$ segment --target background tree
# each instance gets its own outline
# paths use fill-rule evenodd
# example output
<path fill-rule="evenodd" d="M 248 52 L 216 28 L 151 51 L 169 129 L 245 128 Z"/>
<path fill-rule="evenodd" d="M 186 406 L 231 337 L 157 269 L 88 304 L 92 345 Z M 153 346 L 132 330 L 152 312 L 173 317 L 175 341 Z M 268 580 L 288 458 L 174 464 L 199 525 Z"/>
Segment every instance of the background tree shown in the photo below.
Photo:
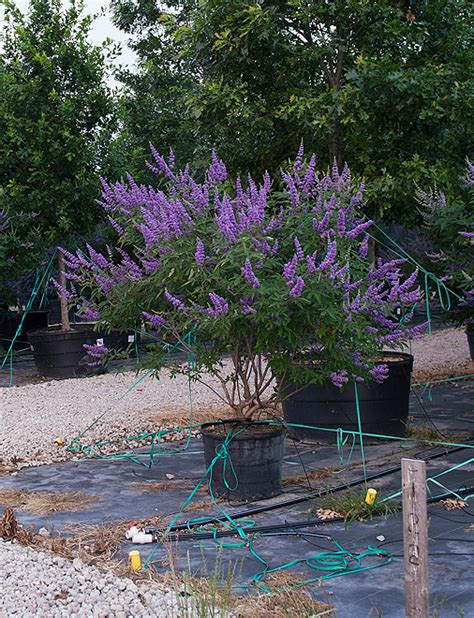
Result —
<path fill-rule="evenodd" d="M 110 138 L 112 134 L 114 105 L 111 93 L 106 83 L 108 53 L 105 47 L 92 46 L 88 38 L 93 17 L 83 15 L 82 2 L 72 2 L 62 9 L 61 0 L 31 0 L 28 13 L 24 15 L 8 0 L 1 0 L 5 13 L 0 71 L 0 188 L 3 208 L 9 221 L 8 232 L 2 235 L 6 265 L 3 277 L 31 270 L 39 264 L 49 248 L 68 243 L 75 236 L 88 233 L 96 227 L 100 214 L 95 199 L 98 195 L 98 174 L 104 163 Z M 63 328 L 68 328 L 67 310 L 63 302 L 62 318 Z"/>
<path fill-rule="evenodd" d="M 151 0 L 115 0 L 113 4 L 118 25 L 135 34 L 134 46 L 139 56 L 139 76 L 129 92 L 140 101 L 166 62 L 188 78 L 179 94 L 179 114 L 170 117 L 167 135 L 162 129 L 168 110 L 158 104 L 151 116 L 162 123 L 148 121 L 135 134 L 139 142 L 166 142 L 170 126 L 199 153 L 214 145 L 228 162 L 232 175 L 250 168 L 254 173 L 277 169 L 281 162 L 294 154 L 302 138 L 309 149 L 317 151 L 323 163 L 349 161 L 354 171 L 370 180 L 369 198 L 374 215 L 408 216 L 415 207 L 413 196 L 416 182 L 425 185 L 438 181 L 448 195 L 458 182 L 458 171 L 473 141 L 468 109 L 472 103 L 473 81 L 471 76 L 472 48 L 469 44 L 471 12 L 469 3 L 464 0 L 403 1 L 379 0 L 334 0 L 330 2 L 308 2 L 304 0 L 198 0 L 155 2 Z M 184 130 L 192 123 L 194 131 Z"/>

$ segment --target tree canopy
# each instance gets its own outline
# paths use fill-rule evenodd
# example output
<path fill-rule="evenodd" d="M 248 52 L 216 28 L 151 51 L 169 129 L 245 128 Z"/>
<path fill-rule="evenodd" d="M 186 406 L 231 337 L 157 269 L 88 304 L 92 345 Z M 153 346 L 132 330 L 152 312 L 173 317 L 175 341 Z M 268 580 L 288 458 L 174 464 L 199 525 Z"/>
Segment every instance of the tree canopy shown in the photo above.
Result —
<path fill-rule="evenodd" d="M 29 270 L 37 266 L 47 250 L 77 234 L 85 234 L 96 226 L 99 210 L 95 200 L 98 195 L 98 175 L 104 160 L 112 128 L 114 107 L 111 93 L 105 81 L 107 70 L 107 53 L 105 48 L 91 45 L 88 36 L 93 18 L 83 16 L 82 2 L 72 2 L 64 9 L 60 0 L 31 0 L 28 13 L 24 16 L 9 0 L 1 0 L 5 13 L 0 60 L 0 190 L 2 206 L 9 224 L 0 241 L 9 276 Z"/>
<path fill-rule="evenodd" d="M 317 152 L 323 164 L 348 160 L 353 170 L 368 180 L 370 203 L 374 215 L 405 216 L 414 211 L 415 184 L 441 183 L 448 194 L 458 182 L 458 172 L 473 141 L 469 110 L 473 94 L 470 2 L 463 0 L 404 1 L 398 0 L 336 0 L 316 3 L 303 0 L 169 0 L 157 3 L 152 0 L 113 0 L 116 23 L 134 37 L 134 47 L 139 56 L 139 74 L 129 81 L 129 110 L 144 102 L 141 126 L 136 120 L 138 115 L 128 118 L 131 142 L 144 149 L 150 140 L 163 150 L 174 141 L 181 155 L 199 162 L 213 145 L 228 162 L 231 173 L 275 171 L 283 161 L 294 155 L 302 139 L 306 147 Z"/>

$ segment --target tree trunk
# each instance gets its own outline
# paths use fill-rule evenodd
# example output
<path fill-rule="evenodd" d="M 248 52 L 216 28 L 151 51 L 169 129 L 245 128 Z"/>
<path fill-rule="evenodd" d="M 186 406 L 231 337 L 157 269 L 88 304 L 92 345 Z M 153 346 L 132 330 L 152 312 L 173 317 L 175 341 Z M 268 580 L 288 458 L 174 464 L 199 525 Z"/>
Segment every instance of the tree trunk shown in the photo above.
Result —
<path fill-rule="evenodd" d="M 328 144 L 330 163 L 331 167 L 336 160 L 339 169 L 341 169 L 342 163 L 342 154 L 341 143 L 338 134 L 334 128 L 330 133 L 328 137 Z"/>
<path fill-rule="evenodd" d="M 61 316 L 61 330 L 67 331 L 71 330 L 69 319 L 68 308 L 67 303 L 67 299 L 60 294 L 59 295 L 60 306 Z M 67 289 L 67 281 L 65 276 L 64 259 L 63 254 L 59 252 L 58 264 L 59 274 L 59 283 L 61 287 L 65 290 Z"/>
<path fill-rule="evenodd" d="M 368 245 L 368 252 L 369 264 L 371 269 L 374 270 L 376 266 L 376 244 L 374 239 L 373 238 L 369 238 Z"/>

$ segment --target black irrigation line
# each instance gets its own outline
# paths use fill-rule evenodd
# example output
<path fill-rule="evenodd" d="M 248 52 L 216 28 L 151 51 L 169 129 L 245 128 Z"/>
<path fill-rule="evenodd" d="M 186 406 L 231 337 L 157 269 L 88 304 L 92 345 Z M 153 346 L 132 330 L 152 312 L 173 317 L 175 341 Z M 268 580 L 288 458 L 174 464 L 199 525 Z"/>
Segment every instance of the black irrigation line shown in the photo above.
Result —
<path fill-rule="evenodd" d="M 254 527 L 248 530 L 250 534 L 260 533 L 262 534 L 288 530 L 295 530 L 310 527 L 336 523 L 340 523 L 345 521 L 345 516 L 339 516 L 327 520 L 315 519 L 307 519 L 294 522 L 286 522 L 282 524 L 274 524 Z M 155 543 L 164 540 L 174 541 L 189 540 L 203 540 L 234 536 L 238 533 L 237 530 L 226 530 L 207 532 L 190 532 L 186 534 L 175 533 L 163 539 L 160 534 L 161 531 L 157 529 L 147 528 L 145 532 L 153 534 Z M 428 499 L 426 504 L 433 504 L 452 495 L 452 492 L 445 493 Z M 457 492 L 459 495 L 470 494 L 474 489 L 474 485 L 466 488 L 458 489 Z M 327 538 L 331 538 L 329 534 L 318 534 L 317 536 Z M 201 521 L 198 525 L 202 525 Z"/>
<path fill-rule="evenodd" d="M 355 479 L 328 489 L 315 491 L 300 497 L 287 500 L 270 505 L 259 506 L 229 515 L 233 520 L 245 518 L 261 513 L 292 506 L 320 497 L 354 487 L 362 484 L 367 481 L 372 481 L 397 472 L 401 470 L 401 463 L 368 476 Z M 185 523 L 173 525 L 168 532 L 173 532 L 188 531 L 192 528 L 206 525 L 223 523 L 225 520 L 213 517 L 197 521 L 189 520 Z M 473 446 L 474 444 L 469 443 L 464 446 L 455 447 L 451 449 L 444 450 L 425 457 L 425 461 L 430 461 L 434 459 L 452 454 Z M 146 532 L 153 534 L 165 533 L 165 529 L 153 528 L 147 528 Z M 327 521 L 343 521 L 344 517 Z M 214 533 L 210 533 L 210 535 L 202 538 L 212 538 Z M 191 538 L 199 538 L 197 534 Z M 254 527 L 251 531 L 257 531 Z M 231 530 L 229 534 L 235 534 Z M 322 520 L 315 520 L 320 523 Z M 175 536 L 179 539 L 179 534 Z"/>

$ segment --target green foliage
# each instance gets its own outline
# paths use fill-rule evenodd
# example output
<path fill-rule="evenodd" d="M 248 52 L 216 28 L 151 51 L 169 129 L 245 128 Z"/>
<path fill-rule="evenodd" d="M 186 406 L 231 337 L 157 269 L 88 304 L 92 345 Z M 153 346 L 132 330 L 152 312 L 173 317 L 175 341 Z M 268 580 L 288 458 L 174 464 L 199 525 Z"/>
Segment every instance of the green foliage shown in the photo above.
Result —
<path fill-rule="evenodd" d="M 336 0 L 332 2 L 304 2 L 300 0 L 197 0 L 156 2 L 137 0 L 114 0 L 113 5 L 118 25 L 133 35 L 140 66 L 138 76 L 128 79 L 127 122 L 129 142 L 145 149 L 150 140 L 162 149 L 178 145 L 178 160 L 193 160 L 196 168 L 213 145 L 228 163 L 231 173 L 276 171 L 284 160 L 293 157 L 302 138 L 308 150 L 317 152 L 323 164 L 347 160 L 354 172 L 370 181 L 369 205 L 373 214 L 397 220 L 415 215 L 413 195 L 415 183 L 429 185 L 436 181 L 450 195 L 457 188 L 457 172 L 472 143 L 471 107 L 473 98 L 471 28 L 471 4 L 465 0 L 443 0 L 408 2 L 400 0 Z M 129 112 L 144 101 L 144 114 Z"/>
<path fill-rule="evenodd" d="M 97 176 L 103 165 L 112 129 L 113 103 L 110 91 L 105 84 L 107 52 L 104 48 L 91 45 L 88 39 L 92 18 L 82 16 L 82 2 L 73 2 L 63 9 L 60 0 L 31 0 L 28 15 L 24 15 L 8 0 L 2 0 L 5 16 L 0 63 L 0 190 L 2 204 L 11 226 L 2 237 L 0 254 L 10 276 L 30 270 L 39 264 L 47 249 L 75 236 L 94 229 L 101 211 L 95 203 L 98 192 Z"/>

